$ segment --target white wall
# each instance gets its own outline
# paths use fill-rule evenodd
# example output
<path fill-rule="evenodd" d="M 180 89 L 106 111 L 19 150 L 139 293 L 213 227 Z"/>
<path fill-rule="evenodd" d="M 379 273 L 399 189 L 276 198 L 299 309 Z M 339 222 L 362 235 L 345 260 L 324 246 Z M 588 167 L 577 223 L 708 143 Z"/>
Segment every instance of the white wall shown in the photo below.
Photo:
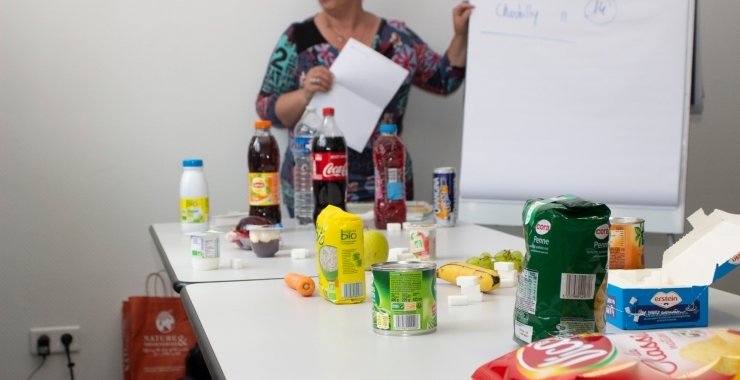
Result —
<path fill-rule="evenodd" d="M 280 32 L 292 21 L 301 20 L 319 9 L 314 1 L 170 1 L 0 0 L 0 291 L 0 378 L 25 378 L 39 361 L 28 353 L 28 331 L 30 327 L 80 324 L 82 351 L 74 355 L 76 376 L 81 379 L 118 378 L 121 372 L 120 305 L 127 296 L 141 294 L 146 274 L 162 267 L 146 228 L 152 223 L 176 221 L 180 159 L 192 155 L 203 157 L 211 191 L 212 208 L 215 213 L 246 209 L 246 147 L 256 115 L 253 104 L 271 50 Z M 740 112 L 735 94 L 740 86 L 740 50 L 732 41 L 740 40 L 740 29 L 734 21 L 740 14 L 740 2 L 706 3 L 702 3 L 705 37 L 704 56 L 707 104 L 704 116 L 693 119 L 690 141 L 687 210 L 720 208 L 740 213 L 737 142 L 740 138 Z M 412 93 L 404 138 L 415 160 L 417 198 L 431 200 L 431 170 L 437 166 L 459 166 L 462 111 L 462 91 L 447 99 L 418 92 Z M 451 9 L 455 0 L 365 0 L 365 6 L 378 14 L 405 20 L 438 51 L 444 50 L 451 35 Z M 35 379 L 56 379 L 68 376 L 61 355 L 51 356 Z M 740 293 L 739 281 L 723 280 L 722 286 Z"/>
<path fill-rule="evenodd" d="M 5 342 L 0 349 L 0 378 L 26 378 L 38 361 L 28 353 L 28 331 L 30 327 L 80 324 L 81 352 L 74 355 L 76 375 L 82 379 L 117 378 L 121 372 L 120 305 L 125 297 L 142 293 L 145 274 L 163 268 L 146 229 L 151 223 L 176 221 L 180 159 L 189 156 L 203 157 L 211 191 L 212 211 L 246 210 L 246 148 L 255 118 L 254 102 L 272 47 L 290 22 L 304 19 L 319 9 L 316 1 L 276 0 L 259 2 L 227 0 L 207 1 L 170 1 L 0 0 L 0 218 L 0 334 Z M 438 50 L 444 50 L 451 35 L 451 0 L 393 2 L 368 0 L 365 6 L 381 15 L 405 19 Z M 419 107 L 411 111 L 408 130 L 434 128 L 460 129 L 460 96 L 454 101 L 424 100 L 444 107 L 428 116 Z M 62 378 L 68 375 L 61 356 L 54 355 L 35 378 Z M 416 11 L 425 7 L 429 20 Z"/>

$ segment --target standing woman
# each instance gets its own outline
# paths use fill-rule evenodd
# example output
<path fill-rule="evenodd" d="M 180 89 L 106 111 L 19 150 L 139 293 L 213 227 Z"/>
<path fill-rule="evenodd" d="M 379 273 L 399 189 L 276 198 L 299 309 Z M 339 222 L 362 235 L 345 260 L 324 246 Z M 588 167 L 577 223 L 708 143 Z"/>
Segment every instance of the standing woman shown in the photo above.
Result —
<path fill-rule="evenodd" d="M 473 6 L 465 2 L 454 7 L 452 13 L 454 34 L 446 53 L 442 55 L 435 52 L 402 21 L 382 18 L 363 9 L 363 0 L 319 0 L 322 11 L 302 22 L 292 23 L 280 37 L 270 59 L 265 77 L 256 102 L 257 113 L 262 118 L 272 121 L 274 125 L 289 128 L 289 137 L 293 138 L 293 127 L 301 117 L 305 108 L 315 93 L 330 91 L 334 75 L 328 70 L 349 38 L 353 38 L 377 51 L 408 70 L 409 74 L 391 101 L 387 104 L 378 123 L 396 123 L 399 135 L 403 132 L 403 120 L 410 90 L 413 85 L 430 92 L 442 95 L 450 94 L 460 87 L 465 74 L 468 22 Z M 379 134 L 377 126 L 363 151 L 359 152 L 349 148 L 348 163 L 348 201 L 373 201 L 374 195 L 372 145 Z M 283 203 L 287 205 L 289 213 L 293 217 L 293 155 L 287 148 L 281 170 L 281 187 L 283 191 Z M 413 181 L 411 161 L 407 153 L 406 174 L 406 199 L 413 199 Z"/>

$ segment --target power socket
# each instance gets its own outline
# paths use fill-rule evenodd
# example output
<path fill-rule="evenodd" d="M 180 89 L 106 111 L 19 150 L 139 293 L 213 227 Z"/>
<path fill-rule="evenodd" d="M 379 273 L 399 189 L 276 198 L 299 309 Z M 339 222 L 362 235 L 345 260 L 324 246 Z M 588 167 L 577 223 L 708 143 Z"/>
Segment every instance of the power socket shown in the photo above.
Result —
<path fill-rule="evenodd" d="M 65 353 L 64 346 L 61 341 L 61 336 L 66 333 L 69 333 L 73 338 L 73 339 L 70 345 L 70 352 L 78 352 L 80 349 L 80 327 L 76 325 L 74 326 L 37 327 L 30 329 L 30 353 L 37 356 L 37 343 L 39 337 L 45 334 L 50 338 L 50 354 Z"/>

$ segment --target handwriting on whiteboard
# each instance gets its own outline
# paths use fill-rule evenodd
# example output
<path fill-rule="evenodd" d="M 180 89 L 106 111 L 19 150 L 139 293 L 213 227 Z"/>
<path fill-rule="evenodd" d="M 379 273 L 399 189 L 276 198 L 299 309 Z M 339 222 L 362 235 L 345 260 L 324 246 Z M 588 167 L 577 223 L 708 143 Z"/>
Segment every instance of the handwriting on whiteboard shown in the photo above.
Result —
<path fill-rule="evenodd" d="M 615 18 L 617 14 L 617 7 L 616 0 L 590 0 L 586 5 L 584 14 L 586 18 L 593 23 L 599 25 L 603 25 L 611 23 Z"/>
<path fill-rule="evenodd" d="M 495 7 L 495 13 L 496 17 L 524 23 L 536 27 L 543 12 L 536 5 L 529 3 L 525 3 L 504 1 L 498 3 Z M 592 23 L 600 25 L 610 24 L 616 18 L 617 12 L 617 0 L 588 0 L 583 9 L 583 16 Z M 561 23 L 568 23 L 568 10 L 561 10 L 559 17 Z"/>
<path fill-rule="evenodd" d="M 577 36 L 572 33 L 573 28 L 577 25 L 583 26 L 602 27 L 612 23 L 617 17 L 617 0 L 591 0 L 571 1 L 558 5 L 537 0 L 504 0 L 491 3 L 492 8 L 488 8 L 487 13 L 499 21 L 482 30 L 483 34 L 534 40 L 540 40 L 563 43 L 574 43 Z"/>
<path fill-rule="evenodd" d="M 503 18 L 526 21 L 531 22 L 533 26 L 537 25 L 539 15 L 539 11 L 533 5 L 529 4 L 524 5 L 520 4 L 515 4 L 511 5 L 506 2 L 497 4 L 495 12 L 497 16 Z"/>

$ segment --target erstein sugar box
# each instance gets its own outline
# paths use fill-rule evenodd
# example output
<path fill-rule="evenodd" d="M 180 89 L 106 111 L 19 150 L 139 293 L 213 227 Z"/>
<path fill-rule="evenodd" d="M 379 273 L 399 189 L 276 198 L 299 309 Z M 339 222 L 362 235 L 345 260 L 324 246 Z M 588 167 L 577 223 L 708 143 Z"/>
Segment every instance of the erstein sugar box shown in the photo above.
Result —
<path fill-rule="evenodd" d="M 433 170 L 433 211 L 435 216 L 436 224 L 443 227 L 456 225 L 458 208 L 457 201 L 456 176 L 454 167 L 440 167 Z"/>
<path fill-rule="evenodd" d="M 332 205 L 328 205 L 318 216 L 316 224 L 316 242 L 317 262 L 319 278 L 319 293 L 327 300 L 336 304 L 347 304 L 363 302 L 366 294 L 365 287 L 365 273 L 363 267 L 364 248 L 363 229 L 363 223 L 359 215 L 352 214 Z"/>

